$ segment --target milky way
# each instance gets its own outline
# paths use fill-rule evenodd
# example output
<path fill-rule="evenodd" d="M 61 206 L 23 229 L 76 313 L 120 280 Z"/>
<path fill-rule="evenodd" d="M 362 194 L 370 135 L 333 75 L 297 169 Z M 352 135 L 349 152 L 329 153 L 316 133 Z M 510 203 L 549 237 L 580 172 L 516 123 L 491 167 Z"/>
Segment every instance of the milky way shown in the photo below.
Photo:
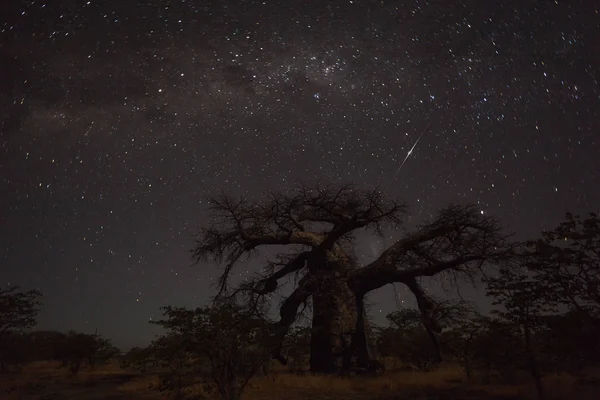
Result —
<path fill-rule="evenodd" d="M 51 329 L 99 330 L 124 347 L 149 340 L 148 319 L 157 317 L 159 305 L 202 305 L 213 293 L 210 284 L 219 271 L 209 265 L 192 266 L 189 256 L 193 235 L 206 222 L 206 197 L 219 191 L 257 196 L 266 190 L 285 190 L 299 179 L 354 183 L 360 187 L 386 186 L 421 133 L 421 140 L 387 192 L 410 203 L 414 222 L 428 217 L 447 202 L 469 202 L 498 217 L 520 237 L 529 237 L 556 224 L 567 210 L 576 213 L 600 211 L 600 85 L 600 8 L 595 1 L 211 1 L 32 1 L 0 11 L 0 138 L 0 282 L 41 288 L 46 306 L 39 325 Z M 391 290 L 386 287 L 373 297 L 383 315 L 396 307 Z M 367 261 L 381 246 L 373 238 L 364 238 L 359 245 Z M 258 261 L 239 266 L 240 275 L 257 268 Z"/>

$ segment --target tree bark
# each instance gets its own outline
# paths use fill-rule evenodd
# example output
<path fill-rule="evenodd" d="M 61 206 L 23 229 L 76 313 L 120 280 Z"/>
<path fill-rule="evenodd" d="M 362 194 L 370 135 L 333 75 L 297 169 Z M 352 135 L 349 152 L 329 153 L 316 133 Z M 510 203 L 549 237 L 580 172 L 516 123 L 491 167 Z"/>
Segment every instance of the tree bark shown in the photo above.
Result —
<path fill-rule="evenodd" d="M 341 271 L 330 270 L 321 272 L 313 278 L 318 282 L 318 288 L 313 294 L 313 314 L 310 353 L 310 367 L 312 372 L 321 373 L 333 373 L 338 369 L 337 360 L 343 353 L 341 335 L 351 332 L 356 328 L 357 318 L 356 296 L 347 284 L 345 279 L 340 279 Z"/>
<path fill-rule="evenodd" d="M 364 300 L 363 296 L 357 295 L 356 298 L 356 305 L 357 319 L 356 323 L 354 341 L 353 345 L 357 353 L 357 367 L 368 368 L 370 362 L 374 357 L 371 345 L 371 334 L 364 305 Z"/>
<path fill-rule="evenodd" d="M 435 356 L 435 362 L 443 362 L 441 348 L 437 335 L 441 332 L 441 328 L 435 319 L 434 313 L 435 307 L 434 301 L 426 294 L 421 285 L 417 283 L 416 279 L 408 279 L 404 282 L 414 295 L 417 301 L 418 307 L 421 313 L 421 320 L 431 341 L 434 348 Z"/>

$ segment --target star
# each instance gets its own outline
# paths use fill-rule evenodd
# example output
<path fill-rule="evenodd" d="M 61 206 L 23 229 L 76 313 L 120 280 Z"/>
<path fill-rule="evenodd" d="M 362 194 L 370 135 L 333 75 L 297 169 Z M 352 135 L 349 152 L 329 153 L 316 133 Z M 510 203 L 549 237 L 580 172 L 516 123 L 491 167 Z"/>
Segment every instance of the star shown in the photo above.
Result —
<path fill-rule="evenodd" d="M 354 1 L 298 2 L 282 8 L 264 1 L 174 2 L 108 2 L 30 2 L 0 15 L 0 153 L 0 257 L 3 280 L 43 290 L 45 306 L 39 329 L 84 330 L 96 327 L 121 347 L 143 345 L 153 339 L 146 319 L 164 305 L 198 307 L 208 303 L 219 269 L 211 263 L 193 264 L 189 254 L 194 234 L 214 223 L 208 217 L 207 198 L 221 192 L 258 199 L 269 191 L 288 191 L 297 180 L 355 184 L 362 188 L 382 187 L 382 195 L 408 202 L 407 230 L 423 223 L 447 203 L 475 203 L 483 216 L 496 217 L 520 239 L 536 238 L 542 229 L 556 225 L 566 210 L 578 215 L 599 210 L 598 168 L 600 88 L 596 71 L 600 71 L 598 13 L 595 1 L 536 2 L 510 0 L 502 2 L 358 2 Z M 407 293 L 400 304 L 389 286 L 372 295 L 378 324 L 398 306 L 414 307 Z M 404 233 L 384 232 L 381 246 L 368 231 L 356 236 L 356 253 L 370 259 Z M 240 281 L 258 272 L 273 250 L 247 261 L 234 273 Z M 485 310 L 489 303 L 480 293 L 463 292 Z M 445 295 L 439 285 L 429 281 L 426 288 L 434 295 Z"/>

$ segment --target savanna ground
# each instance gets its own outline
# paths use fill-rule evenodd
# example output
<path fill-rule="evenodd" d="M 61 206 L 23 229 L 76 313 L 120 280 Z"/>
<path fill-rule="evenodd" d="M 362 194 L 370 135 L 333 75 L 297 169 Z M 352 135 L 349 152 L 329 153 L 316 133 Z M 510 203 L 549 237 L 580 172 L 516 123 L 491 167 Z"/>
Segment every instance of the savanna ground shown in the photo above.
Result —
<path fill-rule="evenodd" d="M 246 400 L 295 399 L 339 400 L 402 399 L 459 399 L 463 400 L 488 399 L 535 399 L 534 388 L 527 376 L 517 377 L 513 383 L 487 383 L 480 377 L 473 377 L 470 381 L 466 380 L 463 372 L 457 367 L 447 366 L 433 372 L 391 370 L 381 376 L 344 378 L 333 376 L 298 375 L 282 370 L 275 371 L 269 375 L 256 377 L 251 382 L 244 396 Z M 74 377 L 67 370 L 59 368 L 56 362 L 35 362 L 22 368 L 20 372 L 0 375 L 0 400 L 101 399 L 122 400 L 127 399 L 145 400 L 174 398 L 173 393 L 160 390 L 162 380 L 159 373 L 142 373 L 121 368 L 117 362 L 101 366 L 93 370 L 84 370 Z M 575 399 L 580 400 L 597 399 L 600 392 L 600 387 L 597 380 L 561 375 L 547 377 L 544 382 L 549 399 Z M 182 399 L 205 399 L 212 398 L 200 382 L 183 389 Z"/>

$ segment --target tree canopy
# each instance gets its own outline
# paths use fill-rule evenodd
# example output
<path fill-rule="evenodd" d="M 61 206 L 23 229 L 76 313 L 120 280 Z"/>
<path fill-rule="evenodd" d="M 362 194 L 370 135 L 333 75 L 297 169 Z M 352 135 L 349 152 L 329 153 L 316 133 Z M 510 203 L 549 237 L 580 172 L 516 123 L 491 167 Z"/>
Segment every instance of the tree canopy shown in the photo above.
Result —
<path fill-rule="evenodd" d="M 5 333 L 12 330 L 22 330 L 32 328 L 36 323 L 36 318 L 38 314 L 41 303 L 39 299 L 41 292 L 37 290 L 22 291 L 19 286 L 11 286 L 11 287 L 0 289 L 0 337 Z"/>
<path fill-rule="evenodd" d="M 449 273 L 453 279 L 475 279 L 486 265 L 509 263 L 513 261 L 515 246 L 494 218 L 483 214 L 474 206 L 449 205 L 387 248 L 377 259 L 366 265 L 359 265 L 355 256 L 356 234 L 363 229 L 381 236 L 385 229 L 400 230 L 407 215 L 407 206 L 398 200 L 388 200 L 380 190 L 363 190 L 350 185 L 335 186 L 298 184 L 290 193 L 269 192 L 261 199 L 235 198 L 222 194 L 210 200 L 211 223 L 198 234 L 193 252 L 197 261 L 212 259 L 225 267 L 218 280 L 216 299 L 244 294 L 255 302 L 276 291 L 281 280 L 292 276 L 297 278 L 295 288 L 280 306 L 280 325 L 283 336 L 296 319 L 299 307 L 312 299 L 313 327 L 324 328 L 321 345 L 316 344 L 317 334 L 313 334 L 313 357 L 326 351 L 325 336 L 338 335 L 352 326 L 358 334 L 357 339 L 365 343 L 364 296 L 371 291 L 392 283 L 404 283 L 415 296 L 420 310 L 429 329 L 437 330 L 431 315 L 436 305 L 419 284 L 420 278 Z M 236 287 L 230 287 L 231 274 L 236 265 L 269 246 L 275 246 L 282 251 L 251 279 Z"/>

